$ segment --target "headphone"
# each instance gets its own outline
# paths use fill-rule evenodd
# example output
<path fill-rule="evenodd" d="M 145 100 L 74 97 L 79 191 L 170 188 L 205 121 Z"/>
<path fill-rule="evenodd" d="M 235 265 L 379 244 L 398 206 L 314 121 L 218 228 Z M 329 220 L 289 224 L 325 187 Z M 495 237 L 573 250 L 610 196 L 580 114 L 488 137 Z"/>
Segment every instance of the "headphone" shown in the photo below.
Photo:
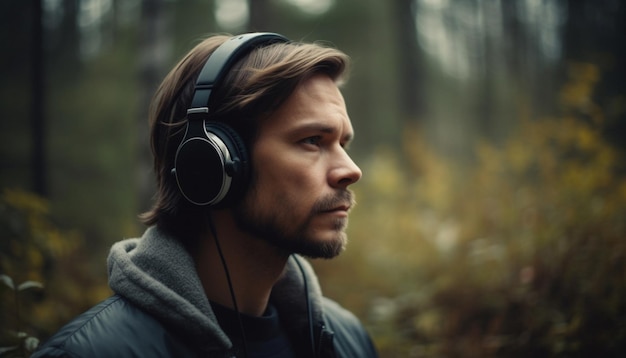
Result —
<path fill-rule="evenodd" d="M 210 106 L 214 100 L 211 96 L 215 88 L 219 86 L 226 75 L 236 62 L 255 48 L 266 46 L 276 43 L 290 41 L 285 37 L 277 33 L 260 32 L 235 36 L 227 40 L 210 55 L 200 73 L 196 83 L 190 108 L 187 111 L 187 124 L 185 134 L 176 152 L 172 172 L 175 176 L 180 192 L 190 202 L 199 206 L 214 206 L 227 203 L 236 193 L 240 193 L 247 183 L 250 169 L 248 154 L 243 141 L 233 128 L 223 123 L 210 120 Z"/>

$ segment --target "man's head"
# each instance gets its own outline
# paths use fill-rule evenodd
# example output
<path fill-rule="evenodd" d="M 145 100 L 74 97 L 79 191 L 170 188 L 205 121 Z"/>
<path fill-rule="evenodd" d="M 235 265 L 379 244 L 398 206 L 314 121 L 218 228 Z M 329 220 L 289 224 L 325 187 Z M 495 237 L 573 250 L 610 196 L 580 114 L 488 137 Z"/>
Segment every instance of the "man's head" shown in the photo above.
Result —
<path fill-rule="evenodd" d="M 313 257 L 332 258 L 342 251 L 346 242 L 345 228 L 349 209 L 355 204 L 348 186 L 360 180 L 361 172 L 345 151 L 354 134 L 343 99 L 335 83 L 326 75 L 318 74 L 304 80 L 284 103 L 266 120 L 261 123 L 258 135 L 251 153 L 254 166 L 253 177 L 249 192 L 235 208 L 235 219 L 241 229 L 255 237 L 259 237 L 272 243 L 286 254 L 294 252 Z"/>
<path fill-rule="evenodd" d="M 312 220 L 323 212 L 336 209 L 332 221 L 338 236 L 346 222 L 338 213 L 350 205 L 351 199 L 346 188 L 360 177 L 360 171 L 342 150 L 353 133 L 338 86 L 343 79 L 349 59 L 341 51 L 312 44 L 277 43 L 253 49 L 231 67 L 223 82 L 214 91 L 210 120 L 227 124 L 237 132 L 250 152 L 252 181 L 243 191 L 241 198 L 228 207 L 238 214 L 236 219 L 243 228 L 257 235 L 285 236 L 285 240 L 294 235 L 311 234 L 306 223 L 303 230 L 285 227 L 279 217 L 283 211 L 274 211 L 270 216 L 264 215 L 287 204 L 291 213 L 307 212 L 308 217 L 284 217 L 293 225 L 299 220 Z M 218 46 L 230 38 L 225 36 L 217 36 L 206 39 L 189 52 L 166 77 L 156 93 L 150 111 L 151 139 L 158 187 L 157 200 L 152 210 L 144 215 L 145 223 L 158 225 L 183 237 L 194 237 L 205 231 L 205 208 L 189 203 L 181 194 L 172 171 L 177 148 L 183 138 L 187 122 L 187 110 L 190 106 L 196 80 L 207 59 Z M 316 174 L 298 172 L 299 164 L 307 162 L 307 153 L 290 152 L 288 148 L 276 146 L 270 152 L 262 150 L 270 137 L 276 139 L 276 131 L 307 120 L 310 133 L 316 132 L 308 138 L 298 138 L 305 146 L 322 148 L 316 142 L 320 137 L 330 144 L 332 138 L 337 139 L 337 147 L 332 148 L 334 164 L 327 161 L 325 167 L 308 160 L 308 170 L 316 169 Z M 327 189 L 319 190 L 320 184 L 300 180 L 299 187 L 289 187 L 294 181 L 285 180 L 280 188 L 274 185 L 281 176 L 293 179 L 316 176 L 337 172 L 337 166 L 350 167 L 349 173 L 335 184 L 326 183 Z M 278 165 L 286 155 L 292 155 L 289 162 Z M 312 195 L 319 195 L 313 200 L 302 200 Z M 304 134 L 304 129 L 289 135 Z M 271 225 L 266 219 L 274 220 Z"/>

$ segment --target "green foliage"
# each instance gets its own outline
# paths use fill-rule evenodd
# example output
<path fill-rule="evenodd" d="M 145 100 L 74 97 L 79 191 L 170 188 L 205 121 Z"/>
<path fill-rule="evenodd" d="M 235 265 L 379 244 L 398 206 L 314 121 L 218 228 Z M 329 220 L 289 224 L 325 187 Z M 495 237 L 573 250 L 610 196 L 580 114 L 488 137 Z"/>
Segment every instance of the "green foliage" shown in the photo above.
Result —
<path fill-rule="evenodd" d="M 626 350 L 626 180 L 618 171 L 622 159 L 602 137 L 603 115 L 592 99 L 593 87 L 599 78 L 596 67 L 586 64 L 572 65 L 572 75 L 561 94 L 563 117 L 537 120 L 522 120 L 518 131 L 499 146 L 484 141 L 476 146 L 476 161 L 468 168 L 436 154 L 415 131 L 407 130 L 405 136 L 405 158 L 402 162 L 390 153 L 382 151 L 365 167 L 364 181 L 357 186 L 357 198 L 366 205 L 356 208 L 351 218 L 350 235 L 353 244 L 339 263 L 320 265 L 326 292 L 355 309 L 366 321 L 383 356 L 448 357 L 617 356 Z M 340 281 L 345 272 L 350 282 Z M 339 271 L 343 275 L 330 275 L 330 271 Z"/>
<path fill-rule="evenodd" d="M 4 189 L 0 198 L 0 272 L 4 285 L 0 285 L 0 346 L 9 346 L 18 339 L 31 344 L 33 339 L 24 340 L 31 335 L 45 338 L 78 313 L 110 294 L 105 282 L 102 262 L 89 263 L 86 253 L 86 242 L 79 233 L 72 231 L 61 231 L 50 220 L 49 205 L 47 201 L 33 194 L 19 190 Z M 38 291 L 31 295 L 17 297 L 18 292 L 34 287 L 40 287 L 39 282 L 44 282 L 47 289 Z M 17 286 L 13 285 L 13 280 L 24 283 Z"/>
<path fill-rule="evenodd" d="M 20 316 L 20 294 L 24 291 L 36 288 L 41 289 L 44 287 L 41 283 L 34 281 L 26 281 L 16 286 L 14 283 L 12 278 L 6 275 L 0 275 L 0 281 L 13 292 L 14 298 L 14 308 L 16 325 L 18 325 L 14 331 L 8 331 L 9 341 L 10 345 L 5 347 L 0 347 L 0 357 L 24 357 L 28 356 L 38 347 L 39 343 L 38 339 L 23 332 L 20 329 L 22 323 Z"/>

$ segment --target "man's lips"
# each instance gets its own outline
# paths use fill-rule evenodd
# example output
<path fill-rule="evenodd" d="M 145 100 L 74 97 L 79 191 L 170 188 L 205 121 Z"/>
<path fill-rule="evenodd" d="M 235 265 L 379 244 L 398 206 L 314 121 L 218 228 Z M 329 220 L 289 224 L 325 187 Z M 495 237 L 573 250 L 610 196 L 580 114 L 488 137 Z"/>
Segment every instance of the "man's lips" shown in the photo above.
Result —
<path fill-rule="evenodd" d="M 333 213 L 339 215 L 343 215 L 347 216 L 348 213 L 355 203 L 355 201 L 351 192 L 347 190 L 343 190 L 338 192 L 331 196 L 326 196 L 317 201 L 314 206 L 312 212 L 320 214 L 327 213 Z"/>
<path fill-rule="evenodd" d="M 324 213 L 341 212 L 346 212 L 346 213 L 350 210 L 351 206 L 352 205 L 346 204 L 342 204 L 326 210 L 325 210 L 320 211 Z"/>

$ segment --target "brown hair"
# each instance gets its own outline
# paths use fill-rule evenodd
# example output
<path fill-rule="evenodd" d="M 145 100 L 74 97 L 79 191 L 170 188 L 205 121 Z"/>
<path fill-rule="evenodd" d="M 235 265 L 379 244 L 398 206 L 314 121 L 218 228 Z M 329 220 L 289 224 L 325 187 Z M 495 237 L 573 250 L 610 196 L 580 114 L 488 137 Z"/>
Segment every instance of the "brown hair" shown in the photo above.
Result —
<path fill-rule="evenodd" d="M 234 65 L 212 97 L 219 99 L 213 103 L 211 119 L 229 124 L 242 138 L 248 149 L 252 147 L 260 120 L 267 118 L 271 121 L 271 113 L 282 104 L 302 81 L 317 73 L 326 74 L 340 85 L 345 79 L 350 59 L 343 52 L 323 45 L 290 42 L 274 44 L 254 49 Z M 186 112 L 190 105 L 197 77 L 208 58 L 218 46 L 231 37 L 219 35 L 207 38 L 194 47 L 166 76 L 154 95 L 149 112 L 151 142 L 157 185 L 156 200 L 151 210 L 140 216 L 145 225 L 157 225 L 181 237 L 183 232 L 188 236 L 194 236 L 205 230 L 202 208 L 187 202 L 179 191 L 174 177 L 171 173 L 177 148 L 183 138 L 186 121 Z"/>

